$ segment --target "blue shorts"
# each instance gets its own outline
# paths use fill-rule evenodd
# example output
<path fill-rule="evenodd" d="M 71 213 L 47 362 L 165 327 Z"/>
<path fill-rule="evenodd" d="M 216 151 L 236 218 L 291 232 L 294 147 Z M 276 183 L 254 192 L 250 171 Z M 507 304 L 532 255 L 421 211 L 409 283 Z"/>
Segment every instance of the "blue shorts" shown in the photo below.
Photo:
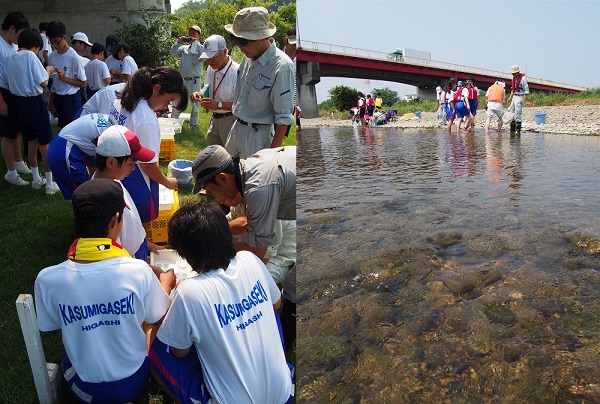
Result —
<path fill-rule="evenodd" d="M 49 144 L 52 138 L 51 126 L 49 121 L 47 104 L 42 95 L 30 97 L 24 97 L 13 95 L 18 118 L 19 126 L 24 140 L 30 141 L 37 139 L 39 144 L 43 146 Z"/>
<path fill-rule="evenodd" d="M 47 154 L 47 161 L 53 173 L 53 179 L 59 187 L 65 200 L 71 200 L 73 192 L 77 187 L 90 179 L 90 176 L 87 167 L 94 165 L 94 158 L 86 154 L 74 144 L 61 137 L 60 134 L 51 141 Z"/>
<path fill-rule="evenodd" d="M 96 403 L 122 403 L 135 400 L 142 392 L 148 379 L 148 358 L 146 357 L 143 363 L 137 371 L 132 375 L 121 380 L 108 382 L 90 383 L 82 381 L 77 374 L 68 357 L 65 357 L 60 364 L 60 368 L 73 395 L 79 398 L 81 402 Z"/>
<path fill-rule="evenodd" d="M 460 101 L 456 103 L 455 104 L 456 114 L 456 118 L 462 118 L 469 115 L 469 111 L 464 101 Z"/>
<path fill-rule="evenodd" d="M 17 133 L 20 132 L 18 125 L 18 115 L 16 110 L 16 106 L 14 101 L 14 97 L 10 91 L 1 87 L 0 88 L 0 92 L 4 100 L 7 105 L 8 111 L 8 116 L 0 116 L 0 137 L 15 139 L 17 138 Z M 47 119 L 49 121 L 48 116 Z"/>
<path fill-rule="evenodd" d="M 453 120 L 451 119 L 455 119 L 454 112 L 451 105 L 450 104 L 446 104 L 444 107 L 446 112 L 447 118 L 448 119 Z"/>
<path fill-rule="evenodd" d="M 478 100 L 469 100 L 470 109 L 473 116 L 475 116 L 477 112 L 478 104 Z"/>
<path fill-rule="evenodd" d="M 74 120 L 78 110 L 84 105 L 82 93 L 78 92 L 71 95 L 64 95 L 54 94 L 54 105 L 57 111 L 58 115 L 58 126 L 62 128 Z"/>
<path fill-rule="evenodd" d="M 192 399 L 197 403 L 207 403 L 210 397 L 205 384 L 201 365 L 195 347 L 192 345 L 188 355 L 183 358 L 178 358 L 171 354 L 168 346 L 156 338 L 152 344 L 148 356 L 150 364 L 161 380 L 178 399 L 182 403 L 190 403 Z"/>
<path fill-rule="evenodd" d="M 133 256 L 135 258 L 143 260 L 145 262 L 147 262 L 148 258 L 148 251 L 147 240 L 145 237 L 144 239 L 138 250 L 137 250 Z"/>
<path fill-rule="evenodd" d="M 149 179 L 150 185 L 149 189 L 140 169 L 136 163 L 136 168 L 126 178 L 121 181 L 122 183 L 130 194 L 137 208 L 142 223 L 146 223 L 157 218 L 159 206 L 158 183 L 151 179 Z"/>

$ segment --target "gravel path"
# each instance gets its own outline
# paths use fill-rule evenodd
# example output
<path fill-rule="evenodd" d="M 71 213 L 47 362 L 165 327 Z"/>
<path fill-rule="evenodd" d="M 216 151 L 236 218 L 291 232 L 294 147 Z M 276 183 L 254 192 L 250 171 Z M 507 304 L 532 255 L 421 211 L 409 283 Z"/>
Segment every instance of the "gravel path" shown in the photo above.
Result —
<path fill-rule="evenodd" d="M 600 105 L 576 105 L 568 106 L 524 107 L 523 117 L 522 132 L 561 133 L 580 135 L 600 135 Z M 406 120 L 402 119 L 383 125 L 385 127 L 412 128 L 437 128 L 443 126 L 437 121 L 435 112 L 421 112 L 421 119 Z M 302 127 L 352 127 L 351 119 L 342 120 L 319 117 L 308 119 L 302 119 Z M 476 118 L 476 129 L 483 129 L 485 118 L 485 109 L 479 109 Z M 539 112 L 546 112 L 546 123 L 538 125 L 535 120 L 534 114 Z M 497 127 L 497 121 L 494 117 L 490 126 L 490 131 Z M 503 130 L 508 130 L 508 125 L 504 125 Z"/>

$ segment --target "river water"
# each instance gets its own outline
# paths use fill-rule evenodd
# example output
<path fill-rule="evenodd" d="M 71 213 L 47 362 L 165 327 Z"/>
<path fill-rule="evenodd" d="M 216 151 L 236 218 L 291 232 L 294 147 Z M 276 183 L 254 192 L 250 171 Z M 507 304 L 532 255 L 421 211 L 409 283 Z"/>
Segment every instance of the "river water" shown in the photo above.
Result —
<path fill-rule="evenodd" d="M 524 133 L 516 138 L 505 133 L 448 134 L 443 130 L 383 128 L 306 128 L 297 136 L 298 242 L 299 261 L 298 284 L 297 402 L 373 403 L 436 402 L 600 402 L 600 168 L 600 137 Z"/>

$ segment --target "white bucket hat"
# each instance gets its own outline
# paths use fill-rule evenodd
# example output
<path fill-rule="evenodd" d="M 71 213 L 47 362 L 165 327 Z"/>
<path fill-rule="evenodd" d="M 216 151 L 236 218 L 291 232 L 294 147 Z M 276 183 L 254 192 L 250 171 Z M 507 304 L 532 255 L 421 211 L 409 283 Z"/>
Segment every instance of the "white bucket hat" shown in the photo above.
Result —
<path fill-rule="evenodd" d="M 269 15 L 267 9 L 263 7 L 247 7 L 237 12 L 234 19 L 233 24 L 228 24 L 224 26 L 225 30 L 237 37 L 249 40 L 258 40 L 271 37 L 276 31 L 276 26 L 269 22 Z"/>
<path fill-rule="evenodd" d="M 520 66 L 518 65 L 513 65 L 512 67 L 511 65 L 510 72 L 513 73 L 519 73 L 520 71 Z"/>

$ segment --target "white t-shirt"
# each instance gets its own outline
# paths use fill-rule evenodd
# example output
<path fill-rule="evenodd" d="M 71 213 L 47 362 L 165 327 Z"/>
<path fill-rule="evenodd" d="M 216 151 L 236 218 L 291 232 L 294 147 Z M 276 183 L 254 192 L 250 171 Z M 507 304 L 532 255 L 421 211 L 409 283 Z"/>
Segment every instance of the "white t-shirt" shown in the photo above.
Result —
<path fill-rule="evenodd" d="M 155 113 L 149 106 L 147 100 L 142 98 L 140 99 L 136 108 L 131 113 L 122 107 L 120 99 L 115 99 L 109 113 L 109 122 L 113 125 L 121 125 L 126 127 L 135 133 L 139 139 L 142 146 L 150 149 L 155 152 L 155 156 L 149 163 L 155 163 L 158 159 L 160 148 L 160 128 L 158 119 Z"/>
<path fill-rule="evenodd" d="M 125 202 L 129 208 L 124 209 L 123 218 L 123 225 L 118 242 L 133 256 L 139 249 L 146 236 L 146 232 L 143 226 L 135 203 L 127 190 L 120 181 L 116 180 L 123 188 Z"/>
<path fill-rule="evenodd" d="M 85 67 L 90 61 L 90 59 L 84 56 L 78 54 L 78 56 L 83 67 L 85 68 Z"/>
<path fill-rule="evenodd" d="M 92 90 L 101 90 L 99 89 L 109 86 L 103 80 L 111 77 L 109 70 L 106 64 L 102 61 L 98 59 L 92 59 L 84 68 L 87 77 L 88 87 Z"/>
<path fill-rule="evenodd" d="M 97 138 L 111 125 L 108 120 L 108 116 L 103 114 L 89 114 L 81 117 L 73 121 L 60 130 L 58 136 L 59 136 L 74 144 L 85 153 L 90 156 L 96 156 L 96 147 L 92 141 Z"/>
<path fill-rule="evenodd" d="M 113 104 L 117 97 L 117 92 L 121 92 L 124 88 L 126 83 L 120 83 L 105 87 L 100 90 L 89 99 L 83 106 L 82 115 L 94 113 L 102 113 L 108 115 Z"/>
<path fill-rule="evenodd" d="M 41 331 L 61 330 L 65 349 L 78 374 L 83 381 L 94 383 L 120 380 L 132 375 L 143 363 L 147 354 L 146 337 L 141 327 L 142 322 L 155 323 L 162 317 L 169 307 L 170 299 L 149 266 L 143 261 L 127 257 L 118 257 L 96 262 L 83 264 L 68 260 L 60 264 L 46 268 L 39 273 L 35 282 L 35 301 L 39 327 Z"/>
<path fill-rule="evenodd" d="M 138 69 L 138 67 L 134 59 L 130 56 L 125 56 L 123 60 L 121 73 L 124 74 L 133 75 Z"/>
<path fill-rule="evenodd" d="M 117 59 L 111 55 L 105 61 L 106 64 L 109 70 L 109 72 L 113 69 L 117 70 L 121 73 L 123 65 L 121 60 Z M 120 78 L 115 78 L 111 81 L 116 82 L 122 82 L 124 81 Z"/>
<path fill-rule="evenodd" d="M 38 54 L 39 59 L 44 64 L 45 60 L 43 55 L 44 51 L 48 52 L 48 56 L 52 51 L 51 45 L 48 38 L 45 33 L 41 33 L 41 34 L 43 45 Z"/>
<path fill-rule="evenodd" d="M 47 81 L 49 77 L 47 72 L 38 58 L 36 54 L 28 50 L 20 50 L 6 60 L 6 73 L 8 80 L 9 89 L 12 94 L 23 97 L 33 97 L 43 94 L 43 89 L 40 84 Z"/>
<path fill-rule="evenodd" d="M 48 64 L 53 67 L 63 69 L 67 78 L 76 79 L 83 81 L 86 81 L 86 77 L 83 65 L 80 58 L 81 58 L 73 48 L 69 48 L 64 54 L 60 54 L 55 49 L 49 56 L 49 60 Z M 79 91 L 79 87 L 73 86 L 59 79 L 58 73 L 54 72 L 52 76 L 53 81 L 51 91 L 59 95 L 72 95 Z"/>
<path fill-rule="evenodd" d="M 5 67 L 6 59 L 18 51 L 18 46 L 15 44 L 8 44 L 4 38 L 0 37 L 0 87 L 7 89 L 9 88 L 7 78 L 5 72 Z"/>
<path fill-rule="evenodd" d="M 280 292 L 263 263 L 251 252 L 239 251 L 226 270 L 216 269 L 185 280 L 178 287 L 171 306 L 158 332 L 158 339 L 174 348 L 187 349 L 194 343 L 201 363 L 207 387 L 216 402 L 225 403 L 284 403 L 289 397 L 292 389 L 290 377 L 277 327 L 272 305 L 280 299 Z"/>
<path fill-rule="evenodd" d="M 468 102 L 468 98 L 469 92 L 468 88 L 464 87 L 466 88 L 463 88 L 461 94 L 462 96 L 461 101 L 465 101 Z"/>
<path fill-rule="evenodd" d="M 234 61 L 230 58 L 228 63 L 220 71 L 216 71 L 208 65 L 205 78 L 205 85 L 210 86 L 210 97 L 216 100 L 227 102 L 234 102 L 234 91 L 239 64 Z M 232 112 L 227 110 L 217 110 L 216 113 L 221 113 Z M 215 95 L 215 90 L 217 91 Z"/>

